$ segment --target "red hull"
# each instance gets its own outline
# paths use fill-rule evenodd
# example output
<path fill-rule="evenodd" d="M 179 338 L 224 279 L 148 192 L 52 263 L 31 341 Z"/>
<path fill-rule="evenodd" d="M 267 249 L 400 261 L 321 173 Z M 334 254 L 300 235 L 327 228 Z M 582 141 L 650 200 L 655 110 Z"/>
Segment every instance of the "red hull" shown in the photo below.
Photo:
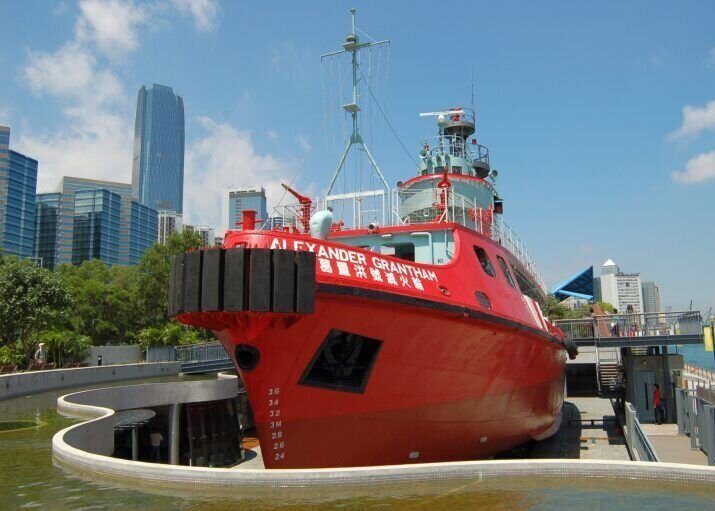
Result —
<path fill-rule="evenodd" d="M 253 410 L 266 468 L 339 467 L 431 462 L 485 458 L 550 432 L 560 414 L 563 398 L 566 351 L 558 332 L 536 316 L 523 297 L 499 279 L 485 278 L 472 252 L 460 248 L 476 242 L 486 247 L 495 259 L 504 249 L 466 231 L 456 229 L 457 254 L 449 265 L 433 266 L 435 279 L 424 279 L 424 290 L 398 290 L 384 282 L 369 282 L 322 273 L 318 267 L 314 312 L 310 314 L 263 312 L 201 312 L 180 314 L 179 321 L 213 329 L 237 365 L 236 346 L 247 345 L 261 354 L 258 363 L 249 370 L 240 370 Z M 330 332 L 336 329 L 379 341 L 380 346 L 364 386 L 355 392 L 307 384 L 305 377 Z M 288 240 L 307 239 L 284 234 L 235 233 L 225 246 L 271 247 L 277 236 Z M 474 288 L 486 290 L 492 298 L 494 310 L 478 309 L 473 293 Z M 370 252 L 363 251 L 370 266 Z M 446 284 L 452 292 L 440 291 Z"/>
<path fill-rule="evenodd" d="M 314 316 L 272 318 L 244 315 L 235 327 L 217 333 L 231 355 L 239 343 L 248 343 L 260 349 L 261 362 L 252 372 L 241 372 L 254 413 L 266 468 L 360 466 L 484 458 L 531 439 L 550 428 L 558 416 L 562 404 L 565 351 L 549 341 L 516 330 L 446 313 L 429 313 L 411 306 L 318 294 Z M 362 395 L 296 384 L 326 335 L 335 327 L 385 341 Z"/>

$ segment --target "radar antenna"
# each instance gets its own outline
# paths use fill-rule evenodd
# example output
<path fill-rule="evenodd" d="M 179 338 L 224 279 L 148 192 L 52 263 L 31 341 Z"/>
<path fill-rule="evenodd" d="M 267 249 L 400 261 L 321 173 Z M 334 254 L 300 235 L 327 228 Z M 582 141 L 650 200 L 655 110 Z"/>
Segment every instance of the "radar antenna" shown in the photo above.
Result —
<path fill-rule="evenodd" d="M 352 32 L 346 36 L 343 50 L 330 53 L 321 56 L 321 61 L 325 58 L 347 53 L 351 53 L 352 79 L 352 102 L 341 107 L 352 116 L 352 132 L 336 168 L 330 180 L 327 191 L 326 201 L 332 200 L 330 195 L 344 165 L 351 147 L 356 145 L 362 148 L 385 189 L 385 193 L 390 201 L 390 192 L 389 185 L 360 134 L 359 123 L 359 116 L 360 108 L 358 102 L 358 78 L 360 74 L 358 60 L 358 52 L 366 48 L 388 44 L 389 40 L 373 42 L 360 42 L 356 27 L 355 20 L 356 9 L 350 9 L 352 20 Z M 383 193 L 379 190 L 374 192 L 362 192 L 363 195 Z M 340 197 L 345 197 L 346 193 Z M 391 207 L 387 210 L 391 212 Z"/>

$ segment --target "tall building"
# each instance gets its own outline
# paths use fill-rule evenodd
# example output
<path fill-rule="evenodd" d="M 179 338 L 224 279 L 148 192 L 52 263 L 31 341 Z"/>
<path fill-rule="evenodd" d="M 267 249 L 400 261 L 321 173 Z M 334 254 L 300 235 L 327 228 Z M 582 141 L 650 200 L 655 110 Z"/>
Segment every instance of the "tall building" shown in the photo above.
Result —
<path fill-rule="evenodd" d="M 72 243 L 72 265 L 78 265 L 85 261 L 92 259 L 99 259 L 110 265 L 119 264 L 120 260 L 120 232 L 122 199 L 120 195 L 105 189 L 90 189 L 77 191 L 74 196 L 73 234 Z"/>
<path fill-rule="evenodd" d="M 182 97 L 175 94 L 171 87 L 154 84 L 151 88 L 141 87 L 138 94 L 135 128 L 132 182 L 132 191 L 134 198 L 143 204 L 157 210 L 173 210 L 182 215 L 183 209 L 184 158 L 184 109 Z"/>
<path fill-rule="evenodd" d="M 242 210 L 253 210 L 257 212 L 257 218 L 265 223 L 269 221 L 268 217 L 266 196 L 264 187 L 258 188 L 246 188 L 229 190 L 229 229 L 241 229 L 241 223 L 243 220 Z"/>
<path fill-rule="evenodd" d="M 136 264 L 147 249 L 155 242 L 158 226 L 157 211 L 133 200 L 130 184 L 71 177 L 63 177 L 59 192 L 52 194 L 41 194 L 41 202 L 36 211 L 42 212 L 35 229 L 35 237 L 38 242 L 35 252 L 37 257 L 42 257 L 44 267 L 53 268 L 60 264 L 78 264 L 87 259 L 98 258 L 111 265 L 116 264 L 131 265 Z M 118 218 L 114 215 L 118 206 Z"/>
<path fill-rule="evenodd" d="M 128 257 L 123 260 L 121 264 L 136 265 L 140 260 L 148 249 L 156 243 L 156 238 L 158 227 L 158 216 L 156 210 L 140 203 L 134 200 L 130 201 L 131 207 L 131 211 L 129 228 L 130 236 Z"/>
<path fill-rule="evenodd" d="M 644 313 L 652 313 L 661 312 L 659 288 L 653 281 L 642 282 L 642 290 L 644 309 Z"/>
<path fill-rule="evenodd" d="M 639 273 L 627 273 L 621 272 L 617 264 L 610 259 L 603 264 L 601 273 L 599 290 L 600 294 L 600 300 L 611 304 L 621 313 L 631 312 L 636 313 L 643 313 L 644 309 L 640 275 Z"/>
<path fill-rule="evenodd" d="M 183 228 L 183 222 L 182 215 L 172 210 L 160 210 L 158 213 L 158 242 L 161 244 L 165 244 L 170 235 L 176 232 L 181 232 Z"/>
<path fill-rule="evenodd" d="M 215 240 L 214 229 L 208 226 L 202 225 L 185 225 L 183 229 L 193 233 L 198 233 L 201 237 L 202 241 L 202 245 L 206 247 L 214 245 Z"/>
<path fill-rule="evenodd" d="M 34 249 L 35 213 L 35 202 L 37 181 L 38 161 L 9 149 L 10 133 L 10 127 L 0 126 L 0 247 L 4 253 L 16 255 L 20 257 L 32 257 Z"/>
<path fill-rule="evenodd" d="M 36 213 L 35 232 L 34 257 L 42 267 L 52 269 L 56 267 L 56 261 L 59 221 L 59 216 L 62 193 L 49 193 L 37 194 L 36 199 Z"/>

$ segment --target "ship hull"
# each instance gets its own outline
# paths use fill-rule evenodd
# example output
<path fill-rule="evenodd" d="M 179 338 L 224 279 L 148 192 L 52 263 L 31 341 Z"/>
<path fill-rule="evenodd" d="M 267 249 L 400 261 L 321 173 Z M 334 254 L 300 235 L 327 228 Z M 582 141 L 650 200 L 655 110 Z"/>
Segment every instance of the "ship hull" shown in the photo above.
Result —
<path fill-rule="evenodd" d="M 488 457 L 553 431 L 563 402 L 565 349 L 552 339 L 505 321 L 425 301 L 409 302 L 384 292 L 361 296 L 338 285 L 317 290 L 314 314 L 222 313 L 222 327 L 213 329 L 233 359 L 244 382 L 253 411 L 265 466 L 271 468 L 342 467 L 476 459 Z M 340 389 L 318 384 L 305 378 L 328 336 L 336 329 L 380 342 L 362 388 Z M 235 354 L 246 345 L 257 350 L 256 366 L 244 371 Z"/>

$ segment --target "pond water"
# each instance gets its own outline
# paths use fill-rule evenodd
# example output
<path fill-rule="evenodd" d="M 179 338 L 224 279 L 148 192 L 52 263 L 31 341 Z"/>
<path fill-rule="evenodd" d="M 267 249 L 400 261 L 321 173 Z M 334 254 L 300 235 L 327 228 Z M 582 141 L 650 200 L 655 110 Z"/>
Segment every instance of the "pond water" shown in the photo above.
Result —
<path fill-rule="evenodd" d="M 79 477 L 52 464 L 51 439 L 55 432 L 75 422 L 59 415 L 55 409 L 57 397 L 70 391 L 64 390 L 0 402 L 0 421 L 29 421 L 35 425 L 31 428 L 0 431 L 0 509 L 25 509 L 40 508 L 56 510 L 138 509 L 223 510 L 322 510 L 333 509 L 348 510 L 466 509 L 553 510 L 566 508 L 624 510 L 646 508 L 650 511 L 661 509 L 671 511 L 678 508 L 709 509 L 715 501 L 715 489 L 694 484 L 686 486 L 625 480 L 594 480 L 531 478 L 506 478 L 502 480 L 468 480 L 398 484 L 370 488 L 266 489 L 247 494 L 238 487 L 219 489 L 207 494 L 202 488 L 198 492 L 154 494 L 144 493 L 129 488 L 93 482 L 90 477 Z"/>

